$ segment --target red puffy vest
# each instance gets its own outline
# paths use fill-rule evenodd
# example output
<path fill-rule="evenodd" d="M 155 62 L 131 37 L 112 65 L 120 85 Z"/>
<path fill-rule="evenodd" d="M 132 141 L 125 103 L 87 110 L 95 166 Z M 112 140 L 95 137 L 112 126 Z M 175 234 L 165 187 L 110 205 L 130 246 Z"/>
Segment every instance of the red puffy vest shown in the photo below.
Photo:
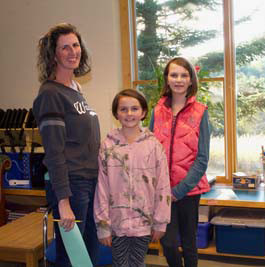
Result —
<path fill-rule="evenodd" d="M 205 110 L 207 107 L 195 100 L 195 95 L 187 100 L 185 107 L 178 113 L 176 120 L 176 128 L 173 136 L 172 135 L 172 123 L 173 117 L 170 100 L 168 97 L 161 98 L 154 110 L 154 133 L 165 149 L 169 165 L 171 187 L 175 186 L 186 177 L 188 171 L 196 158 L 198 150 L 198 145 L 200 129 L 200 123 Z M 197 185 L 197 186 L 190 191 L 187 195 L 194 195 L 203 193 L 209 191 L 210 188 L 205 173 Z M 172 143 L 172 148 L 171 145 L 171 140 L 173 137 Z"/>

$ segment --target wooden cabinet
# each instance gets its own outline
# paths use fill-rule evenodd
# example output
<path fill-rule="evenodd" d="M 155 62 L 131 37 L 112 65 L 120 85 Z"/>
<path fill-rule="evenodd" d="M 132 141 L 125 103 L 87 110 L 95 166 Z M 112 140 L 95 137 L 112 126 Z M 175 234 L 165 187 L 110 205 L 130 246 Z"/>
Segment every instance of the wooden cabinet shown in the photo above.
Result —
<path fill-rule="evenodd" d="M 212 207 L 217 210 L 224 207 L 253 208 L 265 209 L 265 192 L 263 187 L 256 190 L 233 190 L 231 186 L 217 185 L 211 189 L 211 191 L 203 195 L 200 201 L 200 205 L 207 205 Z M 265 256 L 255 256 L 236 254 L 220 253 L 216 251 L 215 240 L 213 240 L 207 248 L 202 249 L 198 249 L 198 254 L 203 254 L 221 256 L 244 258 L 265 259 Z M 159 242 L 155 243 L 151 243 L 149 247 L 151 249 L 156 249 L 161 257 L 163 254 L 162 248 Z"/>
<path fill-rule="evenodd" d="M 256 208 L 265 209 L 265 192 L 263 187 L 256 190 L 246 190 L 241 189 L 233 190 L 232 186 L 215 185 L 211 190 L 211 191 L 203 195 L 200 201 L 200 205 L 205 205 L 212 206 L 216 208 L 227 207 L 250 208 Z M 247 258 L 264 259 L 265 261 L 265 256 L 251 256 L 247 255 L 235 254 L 220 253 L 216 251 L 216 247 L 214 241 L 212 241 L 208 248 L 202 249 L 198 249 L 198 254 L 203 254 L 225 256 L 243 258 Z"/>

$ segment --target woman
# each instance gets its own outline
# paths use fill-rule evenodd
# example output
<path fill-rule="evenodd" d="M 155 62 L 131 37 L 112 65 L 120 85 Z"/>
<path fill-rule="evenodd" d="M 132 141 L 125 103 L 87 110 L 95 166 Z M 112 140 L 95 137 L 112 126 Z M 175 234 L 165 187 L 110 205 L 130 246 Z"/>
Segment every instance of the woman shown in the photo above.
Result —
<path fill-rule="evenodd" d="M 39 79 L 42 84 L 33 105 L 33 112 L 38 124 L 45 152 L 44 163 L 47 167 L 50 178 L 47 195 L 51 197 L 54 218 L 61 219 L 59 223 L 67 232 L 72 229 L 76 220 L 82 220 L 78 225 L 83 236 L 93 264 L 96 265 L 98 247 L 98 243 L 93 215 L 93 201 L 98 172 L 98 165 L 97 160 L 100 141 L 100 132 L 97 114 L 91 109 L 82 95 L 81 86 L 74 80 L 74 76 L 82 76 L 91 71 L 88 54 L 82 40 L 81 36 L 72 24 L 63 23 L 54 26 L 39 40 L 38 51 L 38 63 Z M 57 255 L 56 266 L 71 266 L 63 244 L 57 224 L 55 224 L 56 238 L 56 251 Z"/>
<path fill-rule="evenodd" d="M 198 217 L 198 209 L 201 194 L 210 190 L 210 188 L 205 174 L 207 167 L 209 156 L 209 143 L 210 137 L 208 121 L 208 112 L 206 106 L 196 101 L 195 96 L 198 89 L 198 84 L 196 74 L 192 65 L 185 58 L 177 57 L 169 61 L 164 70 L 164 87 L 162 91 L 162 96 L 155 108 L 153 114 L 153 121 L 150 123 L 155 135 L 165 148 L 169 165 L 170 179 L 172 194 L 171 221 L 168 225 L 165 236 L 160 240 L 163 247 L 164 254 L 170 267 L 183 266 L 180 252 L 178 250 L 178 240 L 180 238 L 183 250 L 184 267 L 193 267 L 197 266 L 197 259 L 196 236 Z"/>

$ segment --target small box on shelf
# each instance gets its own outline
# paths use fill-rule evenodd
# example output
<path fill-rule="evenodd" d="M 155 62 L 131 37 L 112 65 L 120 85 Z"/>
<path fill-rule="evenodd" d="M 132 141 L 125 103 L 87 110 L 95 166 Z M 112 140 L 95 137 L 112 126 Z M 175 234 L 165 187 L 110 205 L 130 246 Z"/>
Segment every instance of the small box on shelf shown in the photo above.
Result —
<path fill-rule="evenodd" d="M 233 181 L 233 188 L 236 189 L 257 189 L 260 183 L 260 175 L 256 175 L 256 174 L 249 175 L 245 173 L 241 172 L 235 172 L 237 173 L 233 173 L 232 177 Z"/>

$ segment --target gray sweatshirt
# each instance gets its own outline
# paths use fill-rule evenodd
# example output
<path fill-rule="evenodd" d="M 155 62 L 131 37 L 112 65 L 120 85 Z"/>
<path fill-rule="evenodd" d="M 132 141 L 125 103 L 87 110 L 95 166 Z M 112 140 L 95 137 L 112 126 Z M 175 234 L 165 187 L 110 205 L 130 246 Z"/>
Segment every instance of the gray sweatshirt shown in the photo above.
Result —
<path fill-rule="evenodd" d="M 72 195 L 69 185 L 69 179 L 78 176 L 88 179 L 97 177 L 98 173 L 98 165 L 97 160 L 100 143 L 100 132 L 98 118 L 97 114 L 89 106 L 81 93 L 54 81 L 46 81 L 41 86 L 38 95 L 34 101 L 33 106 L 33 112 L 39 128 L 45 153 L 44 162 L 48 170 L 53 189 L 54 190 L 58 200 L 68 197 Z"/>

